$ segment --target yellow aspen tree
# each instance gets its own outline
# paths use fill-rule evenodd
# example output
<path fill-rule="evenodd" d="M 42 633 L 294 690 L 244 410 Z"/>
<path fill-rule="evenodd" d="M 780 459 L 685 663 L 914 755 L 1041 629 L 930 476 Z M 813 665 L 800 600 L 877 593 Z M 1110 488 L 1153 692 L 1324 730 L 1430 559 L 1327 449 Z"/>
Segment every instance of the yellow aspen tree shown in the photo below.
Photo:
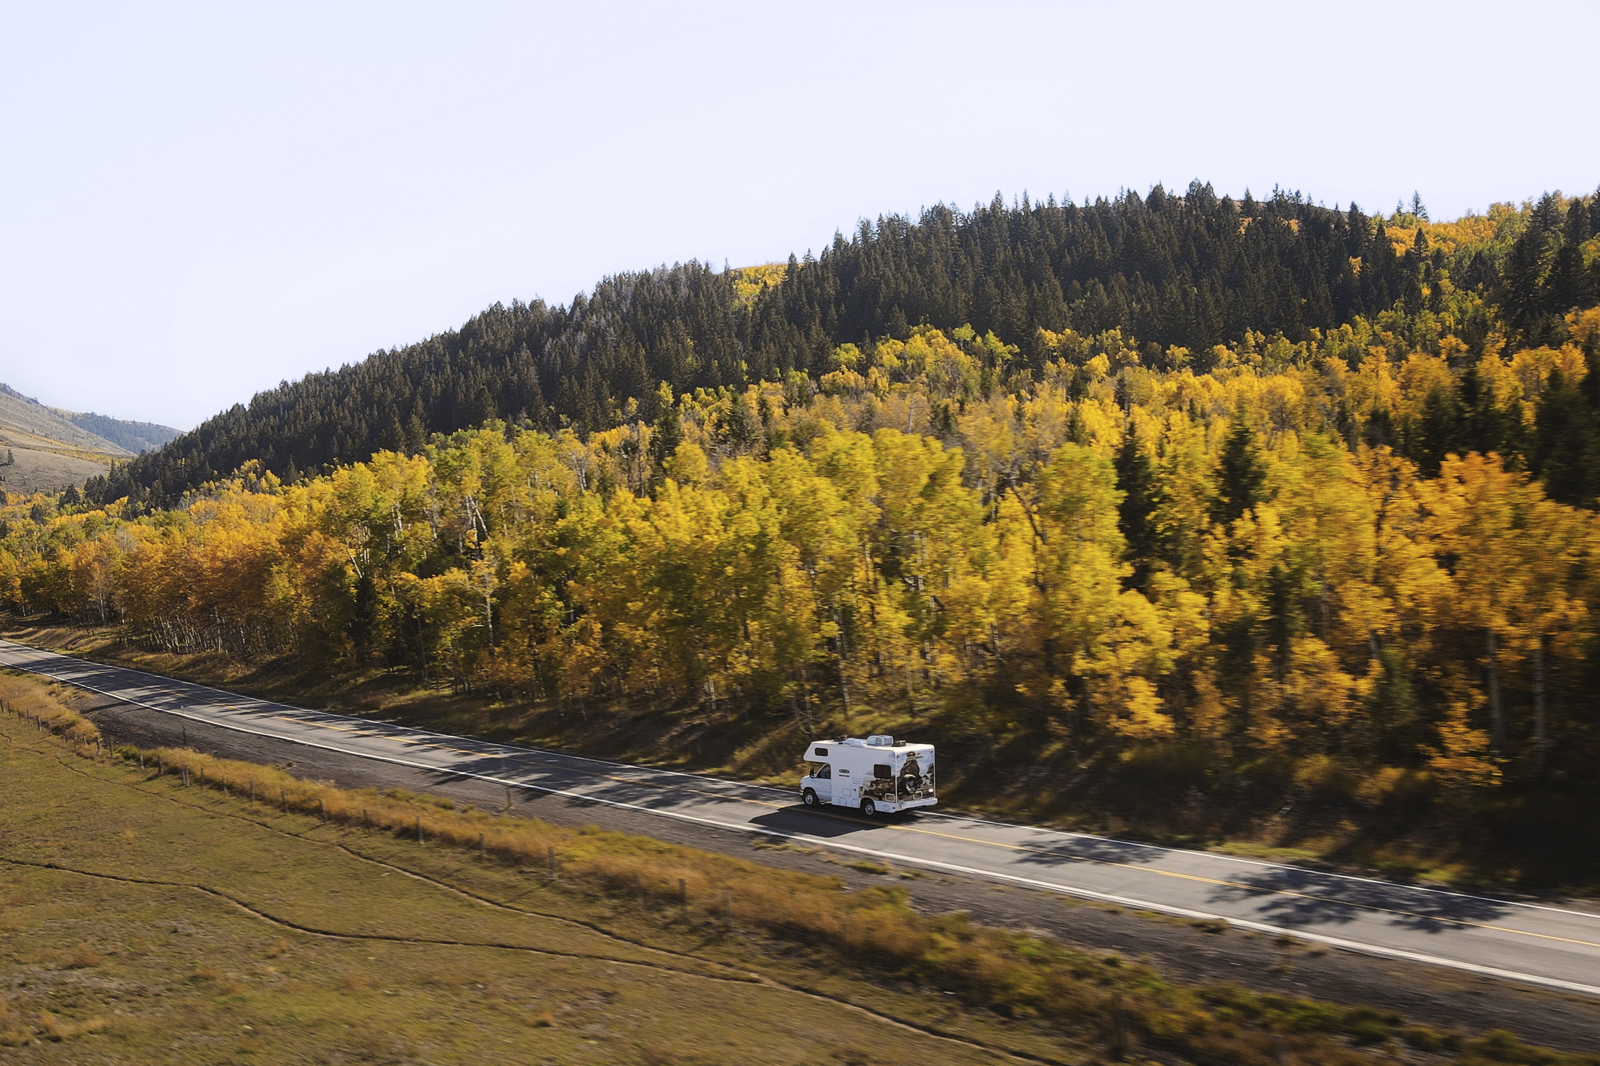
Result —
<path fill-rule="evenodd" d="M 1525 599 L 1530 581 L 1530 553 L 1541 549 L 1528 538 L 1523 487 L 1519 476 L 1504 469 L 1498 456 L 1473 453 L 1464 458 L 1449 457 L 1443 462 L 1432 504 L 1436 550 L 1452 560 L 1453 592 L 1459 625 L 1476 628 L 1482 635 L 1484 686 L 1490 722 L 1489 735 L 1494 752 L 1504 755 L 1508 741 L 1501 683 L 1505 645 L 1519 638 L 1517 607 Z"/>

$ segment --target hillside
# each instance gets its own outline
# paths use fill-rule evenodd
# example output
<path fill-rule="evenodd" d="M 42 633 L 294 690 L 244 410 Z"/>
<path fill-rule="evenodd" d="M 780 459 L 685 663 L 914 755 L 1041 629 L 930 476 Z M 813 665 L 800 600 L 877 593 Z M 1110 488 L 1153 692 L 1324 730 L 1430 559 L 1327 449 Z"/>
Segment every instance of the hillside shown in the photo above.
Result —
<path fill-rule="evenodd" d="M 58 412 L 0 384 L 0 465 L 0 490 L 26 494 L 56 492 L 70 485 L 80 485 L 92 477 L 105 474 L 112 460 L 129 458 L 134 453 L 65 418 Z"/>
<path fill-rule="evenodd" d="M 1417 272 L 1417 289 L 1335 328 L 1261 332 L 1199 350 L 1123 330 L 1038 329 L 1019 341 L 966 323 L 835 343 L 813 367 L 734 387 L 655 390 L 610 429 L 490 422 L 286 482 L 262 459 L 164 509 L 145 497 L 101 506 L 112 487 L 0 511 L 0 601 L 18 616 L 105 625 L 149 651 L 281 666 L 354 686 L 378 673 L 475 701 L 482 729 L 528 729 L 572 747 L 650 748 L 654 756 L 768 774 L 795 733 L 931 731 L 959 757 L 962 801 L 1092 828 L 1118 822 L 1173 839 L 1220 839 L 1416 869 L 1482 870 L 1525 883 L 1596 883 L 1600 797 L 1589 769 L 1600 754 L 1600 304 L 1593 287 L 1600 246 L 1589 227 L 1596 201 L 1551 199 L 1449 224 L 1397 216 L 1370 227 L 1405 254 L 1364 243 L 1362 277 L 1382 263 Z M 820 259 L 739 291 L 758 311 L 774 299 L 850 303 L 812 285 Z M 330 387 L 401 387 L 384 369 L 413 351 L 318 379 Z M 510 343 L 488 326 L 536 314 L 525 308 L 485 317 L 462 358 Z M 191 476 L 168 460 L 177 443 L 117 469 Z M 281 414 L 333 419 L 339 410 L 309 393 Z M 660 287 L 633 286 L 632 314 Z M 737 276 L 701 272 L 707 287 Z"/>
<path fill-rule="evenodd" d="M 566 307 L 535 302 L 492 307 L 455 331 L 271 390 L 216 416 L 158 453 L 130 463 L 91 495 L 165 505 L 253 460 L 289 480 L 332 464 L 363 459 L 379 448 L 415 450 L 433 433 L 464 429 L 494 417 L 551 431 L 565 425 L 588 433 L 658 418 L 660 385 L 676 393 L 829 373 L 836 346 L 906 338 L 918 323 L 949 331 L 965 324 L 1019 349 L 1010 370 L 1041 371 L 1050 354 L 1039 330 L 1136 336 L 1147 364 L 1187 360 L 1204 370 L 1214 346 L 1279 334 L 1294 344 L 1362 317 L 1370 322 L 1399 308 L 1412 317 L 1421 343 L 1450 332 L 1475 356 L 1490 339 L 1494 304 L 1518 337 L 1542 343 L 1559 335 L 1561 316 L 1600 290 L 1600 271 L 1583 252 L 1600 220 L 1600 203 L 1547 196 L 1536 203 L 1437 225 L 1412 212 L 1380 217 L 1322 207 L 1297 194 L 1236 201 L 1195 182 L 1180 197 L 1160 190 L 1083 203 L 995 202 L 963 214 L 940 205 L 914 219 L 888 216 L 783 267 L 720 272 L 696 263 L 610 277 Z"/>
<path fill-rule="evenodd" d="M 127 457 L 134 453 L 86 428 L 71 421 L 63 413 L 25 396 L 0 383 L 0 430 L 17 444 L 47 448 L 67 449 L 118 458 Z"/>
<path fill-rule="evenodd" d="M 124 461 L 143 451 L 153 451 L 180 434 L 175 429 L 150 423 L 120 420 L 93 413 L 85 414 L 49 407 L 0 383 L 0 489 L 25 495 L 56 492 L 105 474 L 113 461 Z"/>
<path fill-rule="evenodd" d="M 181 435 L 181 431 L 162 425 L 139 421 L 122 420 L 91 412 L 83 413 L 53 409 L 62 418 L 134 454 L 156 450 Z"/>

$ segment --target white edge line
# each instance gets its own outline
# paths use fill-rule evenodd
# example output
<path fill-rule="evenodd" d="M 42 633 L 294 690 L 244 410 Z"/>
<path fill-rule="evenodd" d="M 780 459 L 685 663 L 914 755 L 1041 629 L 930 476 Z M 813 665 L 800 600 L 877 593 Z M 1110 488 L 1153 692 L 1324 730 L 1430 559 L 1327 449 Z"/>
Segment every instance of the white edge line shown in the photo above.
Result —
<path fill-rule="evenodd" d="M 1217 852 L 1167 846 L 1106 836 L 997 820 L 943 811 L 928 811 L 928 816 L 942 820 L 1039 833 L 1056 834 L 1079 840 L 1113 843 L 1129 847 L 1304 874 L 1311 874 L 1351 882 L 1476 901 L 1592 919 L 1600 915 L 1574 909 L 1480 895 L 1431 886 L 1406 884 L 1350 874 L 1315 870 L 1293 865 Z M 790 791 L 759 784 L 731 781 L 710 775 L 633 764 L 541 748 L 513 746 L 407 726 L 402 728 L 424 735 L 458 741 L 464 740 L 505 749 L 508 753 L 531 752 L 555 758 L 596 763 L 601 765 L 690 778 L 703 782 L 751 788 L 788 795 Z M 278 708 L 345 721 L 353 721 L 371 724 L 372 720 L 267 701 L 117 665 L 97 663 L 7 640 L 1 642 L 60 659 L 138 674 L 160 681 L 254 702 L 264 708 Z M 123 698 L 112 693 L 100 692 L 115 698 Z M 173 714 L 156 707 L 147 708 Z M 380 720 L 379 725 L 394 725 Z"/>
<path fill-rule="evenodd" d="M 1399 959 L 1600 997 L 1600 987 L 1335 937 L 1272 924 L 1147 901 L 995 871 L 989 871 L 922 857 L 908 856 L 801 834 L 782 832 L 641 805 L 462 770 L 454 770 L 395 757 L 361 752 L 308 740 L 281 736 L 209 719 L 180 711 L 167 711 L 73 681 L 57 678 L 69 684 L 160 713 L 166 713 L 225 729 L 410 768 L 485 781 L 643 813 L 738 832 L 795 841 L 992 880 L 1001 880 L 1047 891 L 1198 920 L 1221 921 L 1229 925 L 1274 934 L 1284 934 L 1356 952 Z"/>

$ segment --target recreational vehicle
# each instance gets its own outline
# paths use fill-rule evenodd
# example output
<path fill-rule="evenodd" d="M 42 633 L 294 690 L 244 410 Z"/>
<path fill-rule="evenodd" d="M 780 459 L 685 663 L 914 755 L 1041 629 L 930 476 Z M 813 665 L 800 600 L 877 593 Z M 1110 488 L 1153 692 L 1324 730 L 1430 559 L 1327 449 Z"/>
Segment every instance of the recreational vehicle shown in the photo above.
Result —
<path fill-rule="evenodd" d="M 800 785 L 803 802 L 810 808 L 824 804 L 859 809 L 865 817 L 936 805 L 933 745 L 898 743 L 892 736 L 875 735 L 864 738 L 842 738 L 831 741 L 813 741 L 801 757 L 810 766 Z"/>

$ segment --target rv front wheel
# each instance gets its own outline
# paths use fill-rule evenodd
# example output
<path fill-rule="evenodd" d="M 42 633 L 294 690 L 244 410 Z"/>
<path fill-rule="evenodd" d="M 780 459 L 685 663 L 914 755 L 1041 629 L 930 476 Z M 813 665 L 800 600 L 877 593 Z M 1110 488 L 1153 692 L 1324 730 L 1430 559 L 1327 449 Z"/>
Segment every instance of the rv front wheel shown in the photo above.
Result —
<path fill-rule="evenodd" d="M 804 790 L 803 795 L 803 802 L 806 807 L 815 807 L 819 805 L 819 800 L 815 791 L 809 788 Z"/>

